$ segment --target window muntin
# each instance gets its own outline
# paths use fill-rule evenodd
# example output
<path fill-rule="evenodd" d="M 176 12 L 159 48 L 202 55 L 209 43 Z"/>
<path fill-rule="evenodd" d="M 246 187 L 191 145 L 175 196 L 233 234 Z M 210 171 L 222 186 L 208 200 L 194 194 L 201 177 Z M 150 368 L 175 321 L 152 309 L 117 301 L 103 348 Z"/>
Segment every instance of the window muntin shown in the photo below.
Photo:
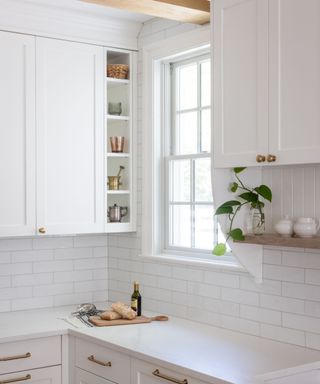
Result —
<path fill-rule="evenodd" d="M 209 54 L 170 64 L 171 82 L 171 101 L 170 106 L 172 118 L 171 125 L 168 130 L 170 139 L 169 149 L 165 150 L 166 172 L 166 189 L 167 193 L 166 212 L 166 242 L 165 247 L 167 251 L 191 251 L 195 253 L 210 253 L 218 237 L 217 226 L 214 219 L 214 214 L 211 187 L 211 66 Z"/>

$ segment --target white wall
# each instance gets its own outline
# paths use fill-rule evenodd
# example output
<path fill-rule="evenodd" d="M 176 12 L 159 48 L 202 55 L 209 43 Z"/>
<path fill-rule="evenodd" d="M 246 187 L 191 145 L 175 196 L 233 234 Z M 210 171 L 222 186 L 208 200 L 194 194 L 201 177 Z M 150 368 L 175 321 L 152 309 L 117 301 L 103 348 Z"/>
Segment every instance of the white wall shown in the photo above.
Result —
<path fill-rule="evenodd" d="M 107 235 L 92 235 L 87 236 L 5 239 L 0 240 L 0 312 L 56 306 L 71 304 L 78 304 L 82 302 L 103 301 L 107 300 Z"/>
<path fill-rule="evenodd" d="M 263 273 L 265 282 L 258 286 L 247 273 L 218 270 L 161 262 L 146 261 L 138 257 L 141 251 L 141 192 L 143 163 L 141 157 L 142 150 L 141 111 L 143 107 L 141 100 L 142 66 L 140 51 L 139 60 L 139 92 L 138 173 L 138 234 L 109 236 L 108 252 L 109 258 L 109 299 L 128 301 L 132 290 L 132 281 L 140 280 L 143 299 L 143 308 L 186 318 L 190 318 L 209 324 L 263 337 L 308 347 L 320 349 L 320 252 L 293 248 L 279 248 L 267 247 L 264 251 Z M 264 173 L 264 181 L 272 187 L 274 194 L 274 202 L 271 209 L 266 210 L 270 229 L 273 215 L 275 221 L 285 214 L 296 216 L 306 215 L 320 217 L 320 166 L 306 166 L 304 167 L 291 167 L 271 168 Z M 145 24 L 139 39 L 139 47 L 196 27 L 188 25 L 182 25 L 169 21 L 154 20 Z"/>

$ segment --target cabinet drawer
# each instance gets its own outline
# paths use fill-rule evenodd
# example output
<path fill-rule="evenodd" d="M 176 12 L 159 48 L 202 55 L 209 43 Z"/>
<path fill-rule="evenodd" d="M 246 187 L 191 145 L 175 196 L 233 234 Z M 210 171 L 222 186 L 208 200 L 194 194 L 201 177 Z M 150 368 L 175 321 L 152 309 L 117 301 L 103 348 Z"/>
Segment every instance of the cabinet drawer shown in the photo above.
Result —
<path fill-rule="evenodd" d="M 75 384 L 115 384 L 105 379 L 92 374 L 83 370 L 79 368 L 77 368 L 76 371 L 76 380 Z"/>
<path fill-rule="evenodd" d="M 22 384 L 20 383 L 31 384 L 61 384 L 61 366 L 56 366 L 54 367 L 50 367 L 39 369 L 17 372 L 8 374 L 0 375 L 0 383 L 17 383 Z"/>
<path fill-rule="evenodd" d="M 168 370 L 168 369 L 162 367 L 157 364 L 153 364 L 147 363 L 143 361 L 137 360 L 133 360 L 132 367 L 132 384 L 170 384 L 174 383 L 179 384 L 210 384 L 196 378 L 188 376 L 184 372 Z M 230 384 L 232 383 L 219 379 L 211 379 L 209 383 L 220 384 Z"/>
<path fill-rule="evenodd" d="M 55 337 L 40 338 L 0 344 L 0 373 L 7 373 L 26 370 L 34 368 L 38 368 L 46 366 L 57 365 L 61 364 L 61 340 L 60 336 L 53 336 Z"/>
<path fill-rule="evenodd" d="M 120 384 L 128 384 L 130 381 L 130 358 L 125 355 L 92 343 L 80 339 L 76 339 L 76 366 L 90 372 L 102 377 Z"/>

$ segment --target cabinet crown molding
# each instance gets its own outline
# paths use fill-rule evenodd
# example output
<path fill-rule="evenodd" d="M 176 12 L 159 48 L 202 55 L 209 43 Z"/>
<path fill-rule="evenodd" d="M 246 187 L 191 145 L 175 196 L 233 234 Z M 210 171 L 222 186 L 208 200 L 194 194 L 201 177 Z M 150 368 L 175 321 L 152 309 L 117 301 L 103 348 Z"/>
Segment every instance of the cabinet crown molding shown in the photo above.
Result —
<path fill-rule="evenodd" d="M 132 50 L 138 50 L 137 38 L 143 24 L 138 21 L 122 19 L 109 16 L 105 13 L 100 14 L 93 12 L 89 12 L 79 7 L 64 6 L 60 1 L 54 4 L 49 0 L 40 1 L 4 0 L 0 0 L 0 29 L 8 31 L 76 41 Z"/>

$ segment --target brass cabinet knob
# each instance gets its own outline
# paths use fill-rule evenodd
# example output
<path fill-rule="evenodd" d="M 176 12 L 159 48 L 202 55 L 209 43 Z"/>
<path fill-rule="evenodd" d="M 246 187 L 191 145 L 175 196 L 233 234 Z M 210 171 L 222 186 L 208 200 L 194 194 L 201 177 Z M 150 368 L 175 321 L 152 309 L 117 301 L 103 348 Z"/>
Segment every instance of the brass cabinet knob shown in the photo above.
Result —
<path fill-rule="evenodd" d="M 266 158 L 264 155 L 259 154 L 256 156 L 256 160 L 258 163 L 265 162 Z"/>
<path fill-rule="evenodd" d="M 44 234 L 46 233 L 46 231 L 44 227 L 40 227 L 42 228 L 39 228 L 38 232 L 39 230 L 39 233 Z"/>
<path fill-rule="evenodd" d="M 271 163 L 269 162 L 275 162 L 276 160 L 276 156 L 271 154 L 268 154 L 267 158 L 267 162 Z"/>

